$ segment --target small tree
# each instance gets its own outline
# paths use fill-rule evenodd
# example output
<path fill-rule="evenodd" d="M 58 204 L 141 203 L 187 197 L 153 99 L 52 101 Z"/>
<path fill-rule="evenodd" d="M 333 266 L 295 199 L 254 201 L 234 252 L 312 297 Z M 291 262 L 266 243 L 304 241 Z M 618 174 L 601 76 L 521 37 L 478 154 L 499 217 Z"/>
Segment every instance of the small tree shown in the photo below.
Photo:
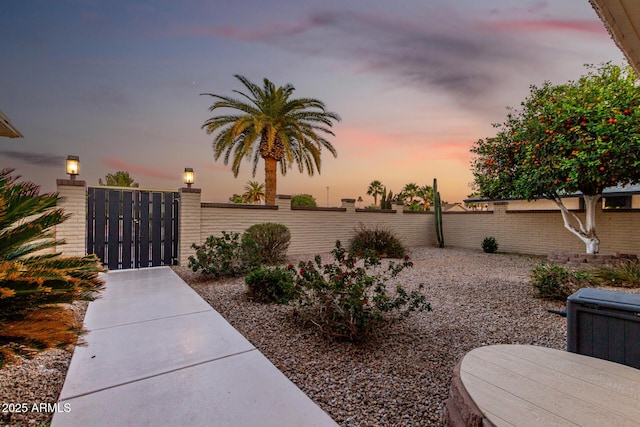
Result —
<path fill-rule="evenodd" d="M 291 201 L 291 206 L 302 207 L 317 207 L 317 203 L 315 199 L 312 195 L 303 193 L 304 194 L 297 194 L 292 196 Z"/>
<path fill-rule="evenodd" d="M 425 185 L 418 188 L 417 197 L 422 198 L 422 210 L 427 211 L 430 205 L 433 201 L 433 186 Z"/>
<path fill-rule="evenodd" d="M 118 171 L 113 174 L 110 173 L 106 175 L 105 179 L 106 183 L 99 177 L 99 185 L 111 186 L 130 187 L 139 187 L 139 184 L 132 178 L 128 172 L 124 171 Z"/>
<path fill-rule="evenodd" d="M 400 196 L 401 199 L 406 202 L 406 199 L 409 199 L 407 205 L 413 205 L 415 197 L 418 197 L 419 187 L 416 183 L 407 183 L 401 191 Z"/>
<path fill-rule="evenodd" d="M 243 197 L 235 193 L 233 195 L 229 197 L 229 202 L 236 204 L 240 204 L 244 203 L 244 201 Z"/>
<path fill-rule="evenodd" d="M 256 181 L 248 181 L 244 188 L 245 191 L 241 197 L 243 203 L 248 203 L 259 204 L 261 200 L 264 200 L 265 196 L 265 189 L 264 185 Z"/>
<path fill-rule="evenodd" d="M 588 253 L 598 253 L 599 245 L 595 223 L 595 209 L 605 187 L 640 183 L 640 92 L 636 75 L 630 67 L 621 68 L 607 63 L 597 68 L 590 66 L 588 73 L 577 81 L 555 86 L 546 81 L 541 87 L 532 86 L 530 95 L 518 111 L 510 110 L 505 123 L 493 125 L 498 129 L 496 136 L 478 140 L 471 151 L 476 155 L 472 165 L 476 187 L 483 196 L 493 198 L 518 198 L 530 200 L 545 198 L 555 201 L 561 211 L 565 227 L 584 242 Z M 584 221 L 564 206 L 562 197 L 577 193 L 584 197 L 586 212 Z"/>

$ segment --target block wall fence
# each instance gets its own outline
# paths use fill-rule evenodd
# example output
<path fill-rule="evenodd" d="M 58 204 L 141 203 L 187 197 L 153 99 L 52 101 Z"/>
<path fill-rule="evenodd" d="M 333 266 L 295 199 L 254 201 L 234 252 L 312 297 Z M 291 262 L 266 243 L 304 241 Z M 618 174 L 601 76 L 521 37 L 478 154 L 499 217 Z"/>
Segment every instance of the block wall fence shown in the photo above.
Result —
<path fill-rule="evenodd" d="M 182 188 L 180 192 L 179 229 L 179 264 L 187 265 L 189 256 L 193 254 L 192 243 L 202 244 L 210 234 L 218 236 L 223 231 L 240 233 L 255 223 L 276 222 L 286 225 L 291 231 L 290 255 L 330 252 L 337 240 L 347 243 L 360 225 L 371 226 L 379 225 L 394 230 L 406 246 L 436 246 L 434 219 L 433 213 L 403 211 L 401 204 L 392 210 L 374 211 L 355 208 L 355 199 L 343 199 L 341 208 L 291 208 L 291 196 L 277 196 L 276 206 L 248 205 L 202 202 L 200 189 Z M 488 236 L 496 237 L 501 252 L 542 255 L 559 250 L 583 252 L 585 248 L 580 240 L 564 228 L 560 212 L 547 210 L 509 210 L 508 202 L 494 202 L 492 210 L 472 212 L 443 212 L 443 225 L 445 246 L 481 250 L 481 241 Z M 65 239 L 66 244 L 55 249 L 67 255 L 84 255 L 86 251 L 86 225 L 87 206 L 86 185 L 85 181 L 57 180 L 57 191 L 64 198 L 60 204 L 71 217 L 56 227 L 56 238 Z M 596 215 L 597 232 L 601 240 L 600 253 L 627 253 L 640 254 L 640 209 L 623 210 L 599 210 Z M 584 212 L 575 212 L 584 219 Z"/>

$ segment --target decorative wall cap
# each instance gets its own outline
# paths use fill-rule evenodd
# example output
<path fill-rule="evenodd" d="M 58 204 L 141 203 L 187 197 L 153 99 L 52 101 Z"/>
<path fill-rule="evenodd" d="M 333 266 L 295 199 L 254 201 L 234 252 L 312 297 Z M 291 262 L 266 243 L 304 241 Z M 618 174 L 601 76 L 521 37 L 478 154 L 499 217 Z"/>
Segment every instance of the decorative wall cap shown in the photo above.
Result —
<path fill-rule="evenodd" d="M 291 210 L 295 210 L 314 211 L 325 211 L 342 212 L 346 212 L 347 209 L 342 207 L 321 207 L 299 206 L 293 206 L 292 205 Z"/>
<path fill-rule="evenodd" d="M 200 204 L 202 208 L 220 208 L 243 209 L 261 209 L 274 210 L 278 210 L 278 206 L 264 205 L 247 204 L 225 203 L 208 202 L 204 202 Z"/>
<path fill-rule="evenodd" d="M 344 203 L 355 203 L 356 201 L 356 199 L 350 198 L 345 198 L 341 199 L 341 202 Z"/>
<path fill-rule="evenodd" d="M 201 193 L 201 189 L 199 188 L 193 188 L 183 187 L 178 190 L 182 193 L 188 193 L 197 194 Z"/>
<path fill-rule="evenodd" d="M 280 199 L 284 200 L 291 199 L 292 197 L 292 195 L 276 195 L 276 199 Z"/>
<path fill-rule="evenodd" d="M 396 213 L 396 210 L 394 209 L 372 209 L 356 208 L 356 212 L 378 213 Z"/>
<path fill-rule="evenodd" d="M 56 182 L 57 186 L 69 186 L 86 187 L 86 181 L 82 180 L 61 179 L 57 179 Z"/>

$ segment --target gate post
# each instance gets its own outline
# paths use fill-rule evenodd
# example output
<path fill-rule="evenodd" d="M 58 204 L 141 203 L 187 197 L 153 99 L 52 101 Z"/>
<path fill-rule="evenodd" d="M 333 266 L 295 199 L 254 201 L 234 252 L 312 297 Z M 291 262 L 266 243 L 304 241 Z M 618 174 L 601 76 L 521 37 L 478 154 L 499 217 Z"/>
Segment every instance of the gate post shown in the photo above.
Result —
<path fill-rule="evenodd" d="M 178 263 L 182 266 L 187 266 L 189 256 L 195 253 L 191 247 L 192 243 L 201 244 L 201 189 L 195 188 L 181 188 L 179 191 L 180 195 L 179 210 L 179 222 L 178 237 L 179 241 L 178 250 Z"/>
<path fill-rule="evenodd" d="M 86 182 L 82 180 L 56 179 L 57 191 L 62 199 L 57 205 L 64 209 L 65 214 L 71 214 L 68 219 L 55 227 L 55 235 L 56 239 L 64 239 L 66 244 L 55 247 L 56 252 L 61 252 L 65 256 L 86 256 L 87 216 L 87 201 Z"/>

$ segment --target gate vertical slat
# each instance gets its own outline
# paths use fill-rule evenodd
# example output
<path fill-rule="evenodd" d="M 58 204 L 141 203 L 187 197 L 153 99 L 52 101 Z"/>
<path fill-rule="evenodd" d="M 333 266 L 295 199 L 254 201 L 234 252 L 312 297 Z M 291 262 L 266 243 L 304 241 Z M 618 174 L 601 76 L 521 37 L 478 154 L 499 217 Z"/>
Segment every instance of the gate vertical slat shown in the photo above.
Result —
<path fill-rule="evenodd" d="M 122 269 L 128 269 L 132 267 L 132 247 L 134 243 L 133 237 L 133 191 L 123 191 L 122 198 Z"/>
<path fill-rule="evenodd" d="M 158 266 L 162 265 L 162 227 L 163 223 L 162 218 L 162 193 L 158 192 L 154 192 L 152 196 L 152 236 L 151 240 L 152 250 L 152 266 Z"/>
<path fill-rule="evenodd" d="M 149 228 L 150 230 L 149 221 L 149 210 L 150 206 L 149 201 L 149 191 L 140 191 L 139 216 L 139 267 L 148 267 L 149 265 L 150 252 L 149 241 Z"/>
<path fill-rule="evenodd" d="M 178 261 L 179 236 L 178 232 L 179 226 L 179 193 L 173 193 L 173 212 L 172 219 L 173 217 L 172 226 L 173 262 L 173 264 L 177 265 Z"/>
<path fill-rule="evenodd" d="M 120 246 L 119 242 L 120 238 L 120 203 L 121 191 L 117 190 L 110 190 L 108 193 L 108 234 L 107 247 L 108 269 L 118 269 L 119 266 Z"/>
<path fill-rule="evenodd" d="M 86 254 L 91 254 L 95 253 L 94 244 L 94 237 L 95 229 L 94 231 L 95 217 L 95 198 L 94 193 L 95 189 L 90 187 L 87 194 L 87 229 Z"/>
<path fill-rule="evenodd" d="M 173 242 L 172 229 L 173 197 L 173 193 L 164 193 L 164 210 L 163 227 L 164 231 L 163 248 L 163 261 L 164 265 L 172 265 L 172 260 L 173 252 L 172 254 Z"/>
<path fill-rule="evenodd" d="M 96 188 L 95 191 L 95 227 L 94 248 L 94 252 L 101 262 L 105 264 L 105 257 L 106 211 L 106 189 Z"/>

